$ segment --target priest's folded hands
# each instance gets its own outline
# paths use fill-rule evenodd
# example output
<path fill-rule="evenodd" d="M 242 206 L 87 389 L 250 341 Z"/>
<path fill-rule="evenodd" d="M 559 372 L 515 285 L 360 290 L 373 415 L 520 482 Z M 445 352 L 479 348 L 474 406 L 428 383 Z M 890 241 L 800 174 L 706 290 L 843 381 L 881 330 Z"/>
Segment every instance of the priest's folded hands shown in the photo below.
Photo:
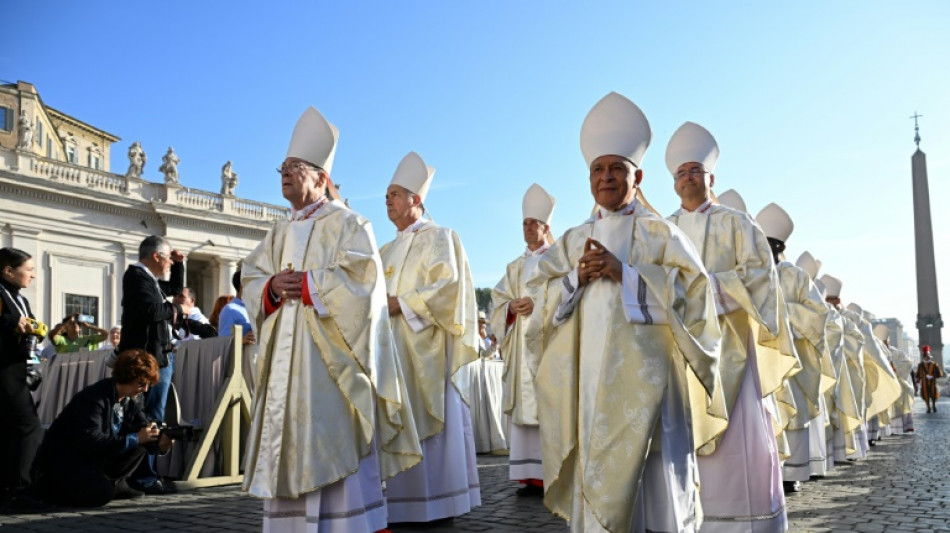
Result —
<path fill-rule="evenodd" d="M 578 263 L 578 282 L 581 287 L 592 281 L 603 278 L 609 279 L 621 284 L 623 270 L 622 263 L 596 239 L 588 238 L 585 243 L 584 252 Z"/>

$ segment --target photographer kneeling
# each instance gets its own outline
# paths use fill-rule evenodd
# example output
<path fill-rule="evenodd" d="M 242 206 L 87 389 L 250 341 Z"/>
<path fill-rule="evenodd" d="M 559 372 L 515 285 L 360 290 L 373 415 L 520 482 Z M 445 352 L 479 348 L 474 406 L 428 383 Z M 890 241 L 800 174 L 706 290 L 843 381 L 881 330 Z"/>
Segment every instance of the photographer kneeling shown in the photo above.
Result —
<path fill-rule="evenodd" d="M 34 465 L 36 483 L 42 497 L 49 502 L 66 506 L 103 506 L 113 499 L 138 497 L 143 493 L 131 489 L 125 480 L 136 468 L 148 452 L 166 453 L 175 442 L 160 432 L 156 424 L 148 421 L 135 399 L 159 380 L 158 366 L 154 358 L 145 350 L 127 350 L 116 357 L 112 377 L 101 380 L 77 393 L 48 430 Z"/>

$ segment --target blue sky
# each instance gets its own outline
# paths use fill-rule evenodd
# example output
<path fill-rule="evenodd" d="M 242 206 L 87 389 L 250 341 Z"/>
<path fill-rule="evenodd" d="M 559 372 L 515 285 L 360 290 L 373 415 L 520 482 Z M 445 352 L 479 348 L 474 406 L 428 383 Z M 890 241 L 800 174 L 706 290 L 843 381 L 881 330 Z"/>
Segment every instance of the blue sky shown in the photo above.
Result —
<path fill-rule="evenodd" d="M 687 119 L 702 124 L 716 136 L 721 149 L 715 190 L 738 189 L 753 213 L 775 200 L 791 214 L 797 226 L 787 245 L 793 261 L 806 248 L 825 264 L 822 270 L 844 279 L 843 300 L 856 302 L 879 316 L 894 316 L 913 329 L 916 307 L 910 176 L 914 110 L 921 112 L 922 149 L 928 153 L 938 276 L 946 315 L 950 292 L 949 212 L 938 203 L 950 193 L 950 32 L 950 3 L 936 0 L 902 3 L 877 1 L 797 2 L 563 2 L 559 1 L 249 2 L 76 3 L 39 1 L 5 4 L 5 20 L 31 22 L 7 24 L 5 50 L 0 53 L 0 80 L 33 82 L 47 104 L 121 137 L 112 154 L 112 171 L 124 172 L 126 146 L 139 139 L 150 157 L 145 177 L 158 182 L 160 158 L 170 144 L 179 153 L 181 181 L 186 186 L 218 191 L 221 164 L 230 159 L 240 176 L 238 195 L 284 205 L 274 169 L 282 161 L 295 120 L 308 104 L 317 107 L 341 132 L 333 175 L 354 209 L 371 219 L 381 244 L 396 233 L 384 214 L 383 193 L 401 157 L 413 149 L 438 171 L 426 204 L 438 223 L 457 229 L 467 247 L 477 286 L 493 286 L 521 250 L 520 197 L 533 181 L 541 184 L 558 199 L 553 221 L 556 234 L 586 218 L 592 203 L 577 139 L 587 110 L 608 91 L 618 91 L 639 104 L 651 122 L 655 137 L 644 161 L 646 198 L 665 216 L 679 207 L 663 158 L 668 137 Z"/>

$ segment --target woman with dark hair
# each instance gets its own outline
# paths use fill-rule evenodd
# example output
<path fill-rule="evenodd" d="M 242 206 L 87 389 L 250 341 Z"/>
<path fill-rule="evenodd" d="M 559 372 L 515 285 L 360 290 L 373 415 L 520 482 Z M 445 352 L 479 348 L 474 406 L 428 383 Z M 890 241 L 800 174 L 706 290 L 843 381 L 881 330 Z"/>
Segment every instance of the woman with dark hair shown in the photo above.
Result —
<path fill-rule="evenodd" d="M 28 287 L 35 277 L 32 257 L 24 251 L 13 248 L 1 248 L 0 253 L 0 485 L 2 502 L 5 509 L 27 511 L 43 505 L 26 494 L 25 489 L 31 484 L 30 467 L 42 438 L 42 428 L 31 396 L 27 386 L 27 363 L 34 345 L 34 329 L 30 320 L 34 318 L 28 302 L 20 291 Z"/>
<path fill-rule="evenodd" d="M 209 318 L 209 323 L 217 329 L 218 329 L 219 320 L 220 314 L 223 308 L 234 299 L 234 296 L 228 295 L 222 295 L 217 298 L 214 305 L 213 310 Z"/>
<path fill-rule="evenodd" d="M 43 499 L 60 505 L 82 507 L 99 507 L 114 499 L 141 497 L 143 493 L 130 488 L 126 481 L 149 451 L 163 453 L 171 448 L 173 442 L 167 435 L 162 435 L 154 422 L 149 422 L 134 398 L 145 392 L 159 380 L 159 368 L 153 356 L 144 350 L 134 349 L 120 353 L 116 358 L 112 376 L 87 387 L 75 395 L 49 428 L 35 462 L 36 483 Z"/>

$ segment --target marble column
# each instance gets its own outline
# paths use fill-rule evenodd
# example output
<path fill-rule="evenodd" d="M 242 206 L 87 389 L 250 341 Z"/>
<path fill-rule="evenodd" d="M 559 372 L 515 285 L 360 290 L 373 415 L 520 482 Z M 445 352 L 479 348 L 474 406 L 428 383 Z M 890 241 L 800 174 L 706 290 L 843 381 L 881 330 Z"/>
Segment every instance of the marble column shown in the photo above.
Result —
<path fill-rule="evenodd" d="M 236 294 L 231 281 L 234 274 L 237 270 L 238 261 L 233 259 L 218 257 L 217 259 L 219 267 L 218 272 L 218 295 L 232 295 Z"/>

